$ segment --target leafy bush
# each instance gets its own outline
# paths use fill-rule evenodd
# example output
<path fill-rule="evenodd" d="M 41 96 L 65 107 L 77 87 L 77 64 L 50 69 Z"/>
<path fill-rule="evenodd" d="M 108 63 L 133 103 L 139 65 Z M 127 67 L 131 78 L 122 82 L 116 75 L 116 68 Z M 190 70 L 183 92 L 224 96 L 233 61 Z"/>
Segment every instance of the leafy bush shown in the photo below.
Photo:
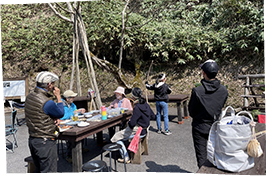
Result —
<path fill-rule="evenodd" d="M 133 1 L 128 8 L 128 13 L 132 7 L 136 7 L 127 17 L 127 27 L 125 35 L 124 58 L 124 69 L 128 70 L 133 63 L 137 61 L 141 63 L 149 64 L 146 60 L 153 59 L 159 62 L 175 61 L 180 64 L 184 64 L 201 60 L 212 59 L 216 59 L 217 61 L 235 59 L 238 61 L 245 59 L 259 59 L 263 61 L 264 42 L 263 33 L 264 22 L 263 9 L 263 1 L 231 0 L 214 0 L 207 3 L 203 1 L 191 1 L 187 4 L 185 1 L 153 0 L 146 0 L 142 1 Z M 67 65 L 71 62 L 72 54 L 72 24 L 64 21 L 55 16 L 47 4 L 26 4 L 22 5 L 1 5 L 1 24 L 2 50 L 3 66 L 6 62 L 20 62 L 24 74 L 37 69 L 41 63 L 49 64 L 53 61 Z M 85 22 L 88 36 L 90 49 L 100 58 L 105 58 L 113 63 L 117 64 L 120 44 L 121 26 L 121 13 L 124 6 L 124 1 L 117 0 L 113 1 L 104 0 L 102 1 L 89 1 L 81 2 L 83 18 Z M 148 23 L 140 27 L 132 27 L 146 23 L 149 19 L 153 19 Z"/>

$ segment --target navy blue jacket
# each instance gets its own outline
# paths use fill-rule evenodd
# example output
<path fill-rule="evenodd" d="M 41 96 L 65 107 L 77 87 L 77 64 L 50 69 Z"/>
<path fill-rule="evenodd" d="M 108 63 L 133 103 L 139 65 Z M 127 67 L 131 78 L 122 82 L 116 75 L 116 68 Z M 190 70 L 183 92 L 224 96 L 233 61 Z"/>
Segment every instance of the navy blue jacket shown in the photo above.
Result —
<path fill-rule="evenodd" d="M 143 129 L 141 133 L 141 135 L 145 135 L 147 133 L 146 128 L 149 127 L 151 118 L 152 119 L 155 119 L 155 115 L 154 113 L 148 104 L 146 102 L 142 104 L 139 103 L 134 106 L 133 110 L 133 114 L 128 123 L 128 126 L 132 129 L 137 125 L 142 127 Z"/>

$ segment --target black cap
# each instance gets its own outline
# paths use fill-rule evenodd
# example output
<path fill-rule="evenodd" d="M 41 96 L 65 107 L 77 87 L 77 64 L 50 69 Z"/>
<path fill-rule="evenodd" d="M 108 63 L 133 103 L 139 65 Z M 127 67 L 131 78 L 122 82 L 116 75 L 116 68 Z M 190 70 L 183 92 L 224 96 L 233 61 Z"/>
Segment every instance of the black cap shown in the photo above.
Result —
<path fill-rule="evenodd" d="M 142 97 L 142 92 L 140 88 L 136 87 L 134 88 L 133 88 L 131 93 L 133 97 L 137 99 Z"/>
<path fill-rule="evenodd" d="M 164 73 L 160 74 L 159 73 L 158 80 L 162 80 L 166 77 Z"/>
<path fill-rule="evenodd" d="M 218 73 L 219 67 L 215 61 L 210 59 L 211 60 L 208 60 L 202 64 L 200 65 L 201 69 L 205 72 L 208 77 L 208 78 L 212 79 L 216 77 L 217 73 Z"/>

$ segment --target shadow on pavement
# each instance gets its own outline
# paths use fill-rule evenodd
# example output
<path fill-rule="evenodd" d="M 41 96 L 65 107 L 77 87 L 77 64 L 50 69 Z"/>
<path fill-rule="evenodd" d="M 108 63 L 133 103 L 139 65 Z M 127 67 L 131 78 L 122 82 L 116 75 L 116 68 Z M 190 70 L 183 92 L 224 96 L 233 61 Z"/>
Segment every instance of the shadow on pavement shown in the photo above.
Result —
<path fill-rule="evenodd" d="M 160 165 L 158 164 L 153 161 L 147 161 L 145 162 L 146 166 L 150 169 L 145 170 L 148 172 L 172 172 L 187 173 L 191 173 L 191 172 L 181 169 L 179 166 L 175 165 L 164 165 L 166 166 Z"/>

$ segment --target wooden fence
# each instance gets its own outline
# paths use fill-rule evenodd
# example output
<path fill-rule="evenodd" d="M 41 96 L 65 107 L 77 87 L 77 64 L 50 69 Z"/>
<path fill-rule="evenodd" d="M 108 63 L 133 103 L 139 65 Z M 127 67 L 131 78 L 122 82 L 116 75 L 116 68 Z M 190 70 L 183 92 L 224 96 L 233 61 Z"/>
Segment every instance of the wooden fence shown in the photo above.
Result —
<path fill-rule="evenodd" d="M 264 92 L 260 94 L 255 93 L 254 89 L 252 88 L 261 88 L 265 87 L 265 84 L 253 84 L 252 81 L 254 79 L 265 78 L 265 74 L 255 74 L 251 75 L 241 75 L 237 77 L 240 79 L 245 79 L 245 81 L 244 85 L 241 86 L 244 87 L 244 95 L 241 95 L 241 98 L 242 96 L 244 101 L 243 104 L 243 108 L 241 109 L 265 109 L 265 92 Z M 256 99 L 258 98 L 262 98 L 264 99 L 264 103 L 258 103 L 260 102 Z M 254 102 L 254 103 L 252 106 L 250 102 L 249 102 L 249 98 L 253 98 Z M 264 106 L 260 106 L 260 105 L 264 104 Z"/>

